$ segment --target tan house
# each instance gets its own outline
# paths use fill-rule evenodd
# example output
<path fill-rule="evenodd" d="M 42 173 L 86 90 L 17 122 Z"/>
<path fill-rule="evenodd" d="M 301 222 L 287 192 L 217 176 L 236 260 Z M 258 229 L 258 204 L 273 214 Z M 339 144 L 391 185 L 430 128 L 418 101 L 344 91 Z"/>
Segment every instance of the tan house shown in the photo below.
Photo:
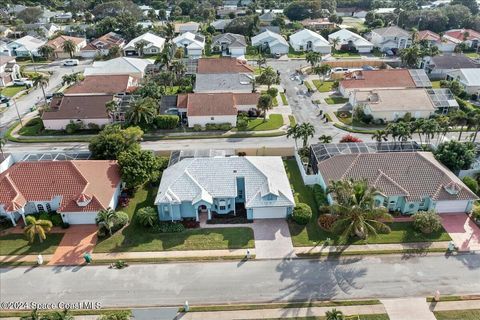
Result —
<path fill-rule="evenodd" d="M 377 89 L 365 91 L 355 91 L 350 96 L 349 102 L 353 106 L 354 110 L 358 108 L 362 108 L 365 114 L 373 116 L 374 120 L 381 120 L 385 122 L 395 121 L 402 118 L 408 113 L 415 118 L 429 118 L 436 110 L 435 106 L 426 90 L 421 88 L 413 88 L 409 89 Z"/>
<path fill-rule="evenodd" d="M 65 42 L 69 40 L 73 42 L 75 45 L 75 50 L 73 53 L 74 57 L 80 54 L 80 50 L 86 46 L 87 45 L 86 40 L 87 39 L 81 38 L 62 35 L 58 37 L 47 42 L 47 44 L 46 44 L 54 49 L 54 54 L 55 58 L 61 59 L 70 58 L 70 54 L 64 51 L 63 46 Z"/>

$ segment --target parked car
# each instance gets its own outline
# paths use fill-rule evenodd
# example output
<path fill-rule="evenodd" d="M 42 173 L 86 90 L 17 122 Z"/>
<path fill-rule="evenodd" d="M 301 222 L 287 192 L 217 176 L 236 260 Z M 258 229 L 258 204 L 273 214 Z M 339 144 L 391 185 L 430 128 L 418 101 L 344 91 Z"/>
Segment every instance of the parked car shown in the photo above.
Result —
<path fill-rule="evenodd" d="M 13 80 L 13 84 L 16 86 L 22 86 L 31 87 L 33 86 L 33 82 L 27 78 L 19 78 L 21 79 L 17 79 Z"/>
<path fill-rule="evenodd" d="M 64 67 L 65 66 L 77 66 L 79 64 L 79 60 L 77 59 L 68 59 L 63 62 Z"/>
<path fill-rule="evenodd" d="M 6 103 L 10 101 L 10 98 L 2 95 L 0 95 L 0 103 Z"/>

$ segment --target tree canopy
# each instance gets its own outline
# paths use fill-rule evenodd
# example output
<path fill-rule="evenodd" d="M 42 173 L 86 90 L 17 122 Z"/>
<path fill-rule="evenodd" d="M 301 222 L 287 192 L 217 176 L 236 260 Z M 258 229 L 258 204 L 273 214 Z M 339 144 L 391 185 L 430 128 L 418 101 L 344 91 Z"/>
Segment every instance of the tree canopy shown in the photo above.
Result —
<path fill-rule="evenodd" d="M 454 172 L 458 172 L 460 170 L 464 170 L 469 169 L 473 162 L 474 162 L 476 153 L 474 144 L 470 142 L 463 143 L 455 140 L 451 140 L 451 141 L 440 144 L 434 154 L 437 160 L 438 160 L 451 170 Z"/>
<path fill-rule="evenodd" d="M 141 148 L 138 142 L 143 137 L 143 131 L 138 127 L 130 127 L 123 129 L 118 125 L 108 125 L 96 136 L 91 141 L 89 145 L 89 150 L 91 151 L 93 159 L 106 159 L 115 160 L 121 152 L 128 150 L 137 150 Z"/>

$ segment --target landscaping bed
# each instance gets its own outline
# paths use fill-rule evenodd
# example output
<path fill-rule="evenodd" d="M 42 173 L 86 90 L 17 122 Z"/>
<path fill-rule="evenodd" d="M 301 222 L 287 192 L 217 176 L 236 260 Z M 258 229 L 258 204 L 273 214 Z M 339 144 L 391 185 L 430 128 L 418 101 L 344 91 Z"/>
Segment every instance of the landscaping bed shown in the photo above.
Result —
<path fill-rule="evenodd" d="M 21 255 L 36 254 L 40 253 L 45 254 L 53 254 L 58 246 L 64 234 L 58 233 L 47 233 L 46 238 L 41 244 L 36 235 L 34 243 L 30 244 L 24 234 L 10 234 L 0 237 L 0 255 Z"/>
<path fill-rule="evenodd" d="M 130 199 L 129 204 L 126 208 L 119 208 L 130 216 L 130 224 L 110 237 L 99 240 L 94 250 L 95 253 L 106 252 L 113 252 L 158 251 L 193 250 L 228 249 L 253 248 L 254 244 L 253 229 L 245 227 L 205 229 L 189 229 L 181 232 L 169 233 L 162 233 L 147 229 L 139 225 L 135 221 L 135 212 L 144 207 L 154 207 L 154 200 L 157 193 L 157 188 L 151 187 L 146 185 L 138 189 L 134 197 Z"/>
<path fill-rule="evenodd" d="M 344 98 L 339 96 L 330 96 L 324 99 L 327 104 L 344 104 L 348 102 L 349 100 L 348 98 Z"/>

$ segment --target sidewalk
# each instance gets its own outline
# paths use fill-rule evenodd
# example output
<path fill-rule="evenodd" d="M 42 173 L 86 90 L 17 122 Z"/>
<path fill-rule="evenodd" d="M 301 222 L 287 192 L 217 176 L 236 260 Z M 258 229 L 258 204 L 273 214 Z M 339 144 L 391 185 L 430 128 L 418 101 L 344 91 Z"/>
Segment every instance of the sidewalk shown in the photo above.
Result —
<path fill-rule="evenodd" d="M 430 310 L 426 301 L 426 300 L 423 296 L 418 298 L 392 299 L 381 300 L 384 306 L 387 311 L 390 320 L 403 320 L 407 319 L 424 320 L 436 320 L 435 316 Z"/>
<path fill-rule="evenodd" d="M 375 254 L 375 252 L 383 253 L 386 251 L 395 251 L 418 250 L 425 250 L 432 249 L 440 251 L 448 248 L 449 241 L 444 241 L 440 242 L 427 242 L 409 243 L 387 244 L 371 244 L 361 245 L 339 246 L 327 246 L 305 247 L 295 247 L 294 250 L 297 255 L 302 255 L 326 253 L 359 253 L 357 254 L 368 253 Z"/>

